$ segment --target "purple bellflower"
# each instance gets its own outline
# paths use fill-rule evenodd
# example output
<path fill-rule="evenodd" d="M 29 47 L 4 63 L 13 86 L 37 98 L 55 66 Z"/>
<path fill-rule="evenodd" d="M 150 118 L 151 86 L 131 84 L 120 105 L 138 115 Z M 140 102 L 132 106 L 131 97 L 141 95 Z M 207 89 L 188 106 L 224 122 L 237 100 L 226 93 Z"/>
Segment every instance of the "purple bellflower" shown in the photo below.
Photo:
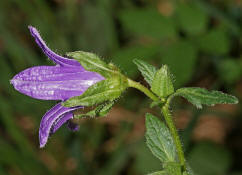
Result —
<path fill-rule="evenodd" d="M 36 28 L 29 26 L 30 33 L 34 37 L 37 44 L 41 48 L 45 55 L 51 59 L 57 65 L 53 66 L 38 66 L 29 68 L 21 72 L 14 76 L 12 80 L 10 81 L 14 88 L 20 92 L 33 98 L 45 100 L 59 100 L 64 101 L 74 96 L 79 96 L 89 88 L 89 87 L 98 82 L 105 79 L 104 77 L 99 74 L 95 72 L 86 71 L 80 64 L 78 61 L 61 56 L 55 53 L 49 49 L 40 35 Z M 40 124 L 39 133 L 39 140 L 41 148 L 45 146 L 50 135 L 56 132 L 63 124 L 67 122 L 70 129 L 74 131 L 78 129 L 78 125 L 75 125 L 68 120 L 73 119 L 73 111 L 83 107 L 79 106 L 69 108 L 62 106 L 60 102 L 49 110 L 43 117 Z"/>

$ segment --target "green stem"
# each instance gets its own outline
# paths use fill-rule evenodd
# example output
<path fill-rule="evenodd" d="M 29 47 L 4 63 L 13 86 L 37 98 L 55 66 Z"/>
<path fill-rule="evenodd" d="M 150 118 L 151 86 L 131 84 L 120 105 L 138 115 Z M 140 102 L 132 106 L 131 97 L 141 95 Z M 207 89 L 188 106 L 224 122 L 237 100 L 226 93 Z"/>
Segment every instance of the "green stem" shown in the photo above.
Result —
<path fill-rule="evenodd" d="M 173 121 L 172 118 L 172 116 L 169 110 L 169 103 L 166 103 L 162 108 L 162 113 L 167 124 L 169 128 L 171 133 L 176 146 L 177 151 L 179 160 L 181 165 L 183 168 L 184 171 L 186 169 L 185 160 L 184 152 L 183 151 L 181 142 L 177 131 Z"/>
<path fill-rule="evenodd" d="M 128 83 L 129 87 L 132 87 L 137 89 L 141 91 L 150 98 L 154 101 L 159 101 L 161 100 L 148 89 L 144 86 L 139 83 L 134 81 L 130 79 L 128 79 Z"/>
<path fill-rule="evenodd" d="M 170 102 L 173 97 L 172 94 L 167 100 L 164 98 L 159 99 L 156 95 L 155 95 L 148 89 L 139 83 L 134 81 L 130 79 L 128 79 L 127 78 L 129 87 L 132 87 L 137 89 L 141 91 L 150 98 L 154 101 L 160 101 L 166 104 L 161 107 L 162 113 L 171 133 L 176 146 L 176 151 L 177 149 L 178 156 L 180 163 L 184 170 L 186 169 L 185 162 L 184 152 L 183 151 L 181 142 L 178 134 L 176 128 L 172 119 L 172 116 L 169 110 L 169 106 Z"/>

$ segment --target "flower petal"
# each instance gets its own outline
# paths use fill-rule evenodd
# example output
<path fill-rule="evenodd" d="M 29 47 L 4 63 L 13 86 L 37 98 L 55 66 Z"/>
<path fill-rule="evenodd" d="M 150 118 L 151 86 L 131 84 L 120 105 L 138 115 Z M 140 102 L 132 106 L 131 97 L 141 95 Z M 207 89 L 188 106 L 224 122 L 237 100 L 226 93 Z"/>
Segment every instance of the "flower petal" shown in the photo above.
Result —
<path fill-rule="evenodd" d="M 79 129 L 79 125 L 73 123 L 69 120 L 73 118 L 73 112 L 69 112 L 65 114 L 60 117 L 58 117 L 60 118 L 56 120 L 51 129 L 50 134 L 51 135 L 55 133 L 62 125 L 68 121 L 67 126 L 67 127 L 73 131 L 77 131 Z M 70 122 L 71 124 L 72 125 L 74 126 L 70 128 L 69 124 L 70 126 Z"/>
<path fill-rule="evenodd" d="M 78 66 L 83 69 L 79 62 L 73 59 L 69 59 L 61 56 L 57 54 L 50 49 L 48 47 L 44 41 L 41 37 L 39 33 L 36 28 L 35 28 L 31 26 L 29 26 L 29 31 L 30 29 L 31 34 L 35 39 L 36 42 L 46 55 L 53 61 L 57 64 L 64 66 Z"/>
<path fill-rule="evenodd" d="M 41 149 L 43 147 L 44 147 L 48 140 L 50 134 L 54 133 L 58 128 L 68 120 L 72 118 L 72 114 L 71 113 L 72 111 L 82 107 L 67 108 L 62 106 L 61 103 L 58 103 L 58 104 L 51 108 L 43 117 L 40 124 L 39 133 L 39 140 Z M 54 129 L 53 127 L 54 125 Z"/>
<path fill-rule="evenodd" d="M 11 82 L 15 88 L 15 89 L 24 94 L 30 96 L 34 98 L 46 100 L 65 100 L 71 97 L 80 95 L 90 86 L 104 79 L 102 76 L 97 73 L 93 72 L 86 71 L 78 68 L 79 67 L 71 67 L 49 66 L 38 66 L 30 68 L 25 70 L 14 76 Z"/>

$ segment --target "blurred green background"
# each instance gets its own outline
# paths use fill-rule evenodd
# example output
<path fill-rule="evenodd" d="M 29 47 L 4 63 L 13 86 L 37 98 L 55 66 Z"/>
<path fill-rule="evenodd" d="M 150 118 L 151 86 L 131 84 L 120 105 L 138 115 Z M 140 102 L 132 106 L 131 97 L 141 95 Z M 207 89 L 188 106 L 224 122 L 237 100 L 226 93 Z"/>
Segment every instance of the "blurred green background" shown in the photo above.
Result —
<path fill-rule="evenodd" d="M 144 114 L 151 111 L 148 107 L 150 101 L 141 93 L 131 89 L 125 93 L 111 112 L 108 117 L 101 119 L 86 119 L 80 121 L 80 131 L 73 133 L 63 127 L 52 136 L 44 149 L 39 149 L 38 140 L 38 128 L 42 115 L 56 102 L 36 100 L 21 94 L 13 89 L 9 81 L 15 74 L 31 66 L 51 64 L 38 47 L 29 33 L 27 26 L 32 25 L 39 29 L 44 39 L 53 50 L 61 54 L 70 51 L 81 50 L 95 52 L 106 60 L 117 64 L 126 75 L 148 86 L 143 80 L 132 61 L 135 58 L 142 59 L 156 66 L 167 63 L 174 75 L 174 81 L 177 88 L 184 86 L 197 86 L 219 90 L 236 95 L 241 101 L 242 97 L 242 1 L 237 0 L 141 0 L 19 0 L 0 0 L 0 175 L 52 175 L 139 175 L 162 169 L 159 160 L 154 157 L 145 145 L 144 134 Z M 176 123 L 182 137 L 187 159 L 197 175 L 242 175 L 242 116 L 241 103 L 237 105 L 218 105 L 214 107 L 197 110 L 183 99 L 176 99 L 174 103 L 174 114 Z M 154 108 L 153 113 L 159 115 L 159 110 Z"/>

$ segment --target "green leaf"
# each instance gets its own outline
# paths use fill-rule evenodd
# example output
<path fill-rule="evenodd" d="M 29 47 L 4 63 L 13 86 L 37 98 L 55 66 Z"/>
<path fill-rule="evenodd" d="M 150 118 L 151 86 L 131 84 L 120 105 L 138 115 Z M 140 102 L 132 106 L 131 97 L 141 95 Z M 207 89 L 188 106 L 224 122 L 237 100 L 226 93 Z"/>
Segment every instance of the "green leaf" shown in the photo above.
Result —
<path fill-rule="evenodd" d="M 169 130 L 164 123 L 163 123 L 156 117 L 151 114 L 147 113 L 149 114 L 146 114 L 146 134 L 145 136 L 147 141 L 147 145 L 151 151 L 154 155 L 155 156 L 163 162 L 174 162 L 176 158 L 176 151 L 174 143 L 171 135 L 169 131 Z"/>
<path fill-rule="evenodd" d="M 167 172 L 163 171 L 156 171 L 158 172 L 154 172 L 147 175 L 168 175 Z"/>
<path fill-rule="evenodd" d="M 173 86 L 171 74 L 167 65 L 163 65 L 156 73 L 153 81 L 151 86 L 151 90 L 157 95 L 160 97 L 166 97 L 173 93 L 174 92 L 174 88 Z"/>
<path fill-rule="evenodd" d="M 182 173 L 184 174 L 182 174 L 181 167 L 179 163 L 175 162 L 168 162 L 163 164 L 164 169 L 165 170 L 156 172 L 149 174 L 150 175 L 189 175 L 187 174 Z"/>
<path fill-rule="evenodd" d="M 130 9 L 122 10 L 119 16 L 120 16 L 121 22 L 125 29 L 135 35 L 152 37 L 157 39 L 172 38 L 176 36 L 176 29 L 172 18 L 166 17 L 164 16 L 160 13 L 155 8 L 151 9 L 147 8 L 141 8 L 137 9 Z"/>
<path fill-rule="evenodd" d="M 175 162 L 168 162 L 163 164 L 164 169 L 167 173 L 169 175 L 182 175 L 181 167 L 179 163 Z"/>
<path fill-rule="evenodd" d="M 80 96 L 73 97 L 64 102 L 63 101 L 63 105 L 67 107 L 82 106 L 90 106 L 102 103 L 108 101 L 112 101 L 115 99 L 119 98 L 119 97 L 123 91 L 127 88 L 127 84 L 126 80 L 122 77 L 121 76 L 117 76 L 110 79 L 107 79 L 99 82 L 90 87 Z"/>
<path fill-rule="evenodd" d="M 151 87 L 153 80 L 155 76 L 156 71 L 157 71 L 155 67 L 141 60 L 137 59 L 133 60 L 133 61 L 137 66 L 139 70 L 142 74 L 144 78 Z"/>
<path fill-rule="evenodd" d="M 102 117 L 106 116 L 111 109 L 114 103 L 114 101 L 110 101 L 112 102 L 109 102 L 102 104 L 98 106 L 94 109 L 88 112 L 87 113 L 74 115 L 75 118 L 90 117 L 92 118 L 97 117 Z"/>
<path fill-rule="evenodd" d="M 85 69 L 89 71 L 96 72 L 102 75 L 107 78 L 111 77 L 112 73 L 114 73 L 114 70 L 111 69 L 113 68 L 100 59 L 96 54 L 88 52 L 80 51 L 76 51 L 74 52 L 70 52 L 66 54 L 69 57 L 73 58 L 79 62 L 84 68 Z"/>
<path fill-rule="evenodd" d="M 163 166 L 164 166 L 164 170 L 155 172 L 153 173 L 148 174 L 148 175 L 188 175 L 187 173 L 183 173 L 183 174 L 181 172 L 181 167 L 179 163 L 175 162 L 167 162 L 169 163 L 164 163 Z"/>
<path fill-rule="evenodd" d="M 198 108 L 202 108 L 202 105 L 205 105 L 212 106 L 216 104 L 236 104 L 238 103 L 238 99 L 235 97 L 231 95 L 229 95 L 219 91 L 209 91 L 205 89 L 201 88 L 190 87 L 188 88 L 182 88 L 177 90 L 174 95 L 177 96 L 181 96 L 188 100 L 188 101 L 194 105 Z"/>

